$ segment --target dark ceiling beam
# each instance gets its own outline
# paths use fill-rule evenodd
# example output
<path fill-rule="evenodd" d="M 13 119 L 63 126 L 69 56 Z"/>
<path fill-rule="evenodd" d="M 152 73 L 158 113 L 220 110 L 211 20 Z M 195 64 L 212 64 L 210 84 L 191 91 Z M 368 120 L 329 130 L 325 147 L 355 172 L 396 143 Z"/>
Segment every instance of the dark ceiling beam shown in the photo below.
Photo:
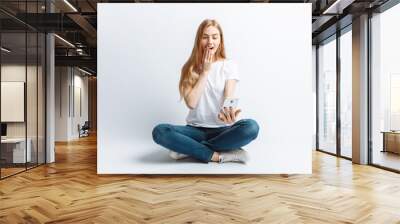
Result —
<path fill-rule="evenodd" d="M 87 56 L 55 56 L 55 65 L 58 66 L 76 66 L 87 67 L 94 71 L 96 71 L 97 61 L 95 57 Z"/>
<path fill-rule="evenodd" d="M 92 26 L 90 22 L 81 14 L 81 8 L 80 8 L 82 5 L 80 1 L 73 1 L 69 0 L 67 5 L 64 1 L 57 1 L 54 3 L 56 7 L 66 11 L 65 15 L 70 19 L 76 23 L 86 34 L 89 38 L 86 38 L 86 41 L 92 46 L 96 46 L 97 44 L 96 37 L 97 39 L 97 32 L 96 28 Z M 94 7 L 90 4 L 89 4 L 89 7 Z M 90 3 L 91 2 L 86 1 L 86 3 Z"/>
<path fill-rule="evenodd" d="M 80 31 L 83 29 L 74 22 L 74 21 L 64 14 L 60 13 L 20 13 L 15 16 L 20 20 L 39 30 L 43 32 L 53 32 L 76 31 Z"/>
<path fill-rule="evenodd" d="M 94 12 L 97 12 L 97 10 L 95 6 L 94 6 L 90 0 L 86 0 L 87 4 L 92 8 Z"/>
<path fill-rule="evenodd" d="M 335 0 L 337 1 L 332 1 L 332 3 L 326 7 L 323 11 L 323 14 L 342 14 L 345 9 L 354 2 L 356 1 L 354 0 Z"/>
<path fill-rule="evenodd" d="M 84 56 L 97 57 L 97 48 L 83 47 L 76 48 L 64 47 L 57 46 L 55 49 L 56 51 L 56 56 L 65 56 L 69 55 L 71 56 L 71 53 L 75 53 L 72 56 L 75 55 L 80 56 Z M 81 49 L 83 54 L 84 55 L 78 55 L 78 53 L 76 53 L 78 49 Z"/>
<path fill-rule="evenodd" d="M 337 1 L 332 1 L 331 4 L 330 4 L 319 10 L 320 15 L 319 16 L 315 16 L 313 17 L 317 20 L 313 22 L 312 26 L 312 30 L 313 34 L 320 32 L 324 30 L 331 25 L 332 21 L 337 20 L 338 20 L 340 16 L 343 16 L 343 13 L 347 7 L 349 7 L 356 0 L 335 0 Z"/>
<path fill-rule="evenodd" d="M 24 18 L 20 18 L 17 13 L 17 15 L 16 15 L 0 7 L 0 13 L 4 15 L 5 15 L 5 20 L 10 19 L 16 23 L 17 23 L 25 27 L 30 29 L 35 30 L 35 27 L 32 26 L 24 20 L 25 16 Z M 2 20 L 1 18 L 0 22 Z"/>
<path fill-rule="evenodd" d="M 317 19 L 316 21 L 312 23 L 312 31 L 313 33 L 324 28 L 322 27 L 336 16 L 329 15 L 331 16 L 322 16 L 316 17 Z"/>
<path fill-rule="evenodd" d="M 2 31 L 17 31 L 19 30 L 24 31 L 26 28 L 26 24 L 34 30 L 42 32 L 54 32 L 61 33 L 66 32 L 67 34 L 76 33 L 76 32 L 80 33 L 83 31 L 88 38 L 84 38 L 84 40 L 80 40 L 79 42 L 87 44 L 91 47 L 96 47 L 97 43 L 97 30 L 89 23 L 87 19 L 80 15 L 75 13 L 70 14 L 54 13 L 43 13 L 39 14 L 35 13 L 20 13 L 12 18 L 8 17 L 0 19 L 2 26 Z"/>
<path fill-rule="evenodd" d="M 249 0 L 231 0 L 227 1 L 221 0 L 193 0 L 189 1 L 185 0 L 155 0 L 150 2 L 159 3 L 247 3 L 252 2 Z M 145 1 L 141 1 L 139 2 L 143 2 Z"/>
<path fill-rule="evenodd" d="M 354 18 L 359 16 L 360 14 L 368 12 L 373 5 L 378 5 L 383 1 L 387 0 L 336 0 L 330 4 L 320 9 L 319 12 L 314 12 L 313 19 L 317 19 L 312 23 L 312 28 L 313 42 L 314 44 L 323 40 L 332 35 L 338 30 L 343 28 L 343 24 L 347 25 L 353 22 L 348 18 Z M 320 12 L 320 15 L 314 15 Z"/>
<path fill-rule="evenodd" d="M 379 2 L 379 0 L 377 0 L 373 2 L 372 5 L 374 8 L 374 12 L 379 13 L 381 13 L 389 9 L 398 4 L 400 4 L 400 0 L 388 0 L 384 2 Z"/>
<path fill-rule="evenodd" d="M 21 31 L 25 31 L 26 27 L 24 24 L 19 23 L 12 19 L 6 18 L 4 19 L 0 19 L 1 27 L 2 32 L 8 32 L 6 31 L 14 32 Z"/>
<path fill-rule="evenodd" d="M 314 36 L 313 34 L 313 38 L 312 42 L 315 46 L 315 44 L 318 44 L 332 36 L 336 34 L 337 30 L 340 30 L 352 24 L 353 15 L 349 14 L 338 20 L 333 23 L 328 27 L 324 29 L 323 30 L 322 32 Z"/>
<path fill-rule="evenodd" d="M 78 25 L 82 28 L 82 30 L 91 38 L 87 38 L 87 40 L 90 44 L 92 46 L 96 46 L 97 44 L 96 40 L 97 38 L 97 30 L 90 24 L 86 18 L 79 14 L 72 13 L 74 14 L 68 14 L 68 17 L 72 20 Z"/>

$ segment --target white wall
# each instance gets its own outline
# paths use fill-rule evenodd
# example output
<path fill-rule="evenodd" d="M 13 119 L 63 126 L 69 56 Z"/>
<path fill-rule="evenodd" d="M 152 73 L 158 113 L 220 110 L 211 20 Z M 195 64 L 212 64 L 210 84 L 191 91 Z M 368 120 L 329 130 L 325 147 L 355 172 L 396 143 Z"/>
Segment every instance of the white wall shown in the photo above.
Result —
<path fill-rule="evenodd" d="M 316 149 L 316 108 L 316 96 L 317 92 L 316 85 L 316 71 L 317 67 L 316 65 L 317 61 L 316 54 L 316 47 L 314 44 L 312 47 L 312 83 L 313 101 L 313 127 L 313 149 Z"/>
<path fill-rule="evenodd" d="M 55 141 L 67 141 L 79 138 L 77 128 L 78 124 L 83 125 L 84 122 L 88 120 L 88 77 L 82 75 L 84 74 L 75 68 L 69 67 L 56 67 L 55 94 L 55 118 L 56 122 L 55 133 Z M 78 109 L 75 104 L 79 104 L 77 96 L 79 88 L 81 91 L 81 97 L 80 97 L 82 108 L 82 114 L 79 113 Z"/>
<path fill-rule="evenodd" d="M 71 131 L 73 138 L 75 138 L 79 137 L 79 133 L 77 128 L 78 124 L 83 125 L 85 121 L 88 121 L 88 77 L 86 76 L 82 76 L 83 73 L 82 73 L 78 70 L 75 69 L 74 74 L 74 91 L 75 96 L 73 96 L 74 100 L 75 100 L 74 105 L 72 116 L 71 125 L 73 127 Z M 81 107 L 81 111 L 80 112 L 79 107 Z M 79 90 L 80 92 L 79 94 L 78 92 Z M 80 93 L 80 97 L 79 96 Z"/>
<path fill-rule="evenodd" d="M 98 4 L 98 173 L 264 173 L 311 173 L 311 165 L 313 101 L 312 89 L 311 4 Z M 176 162 L 169 159 L 166 150 L 153 143 L 151 135 L 152 128 L 159 123 L 183 124 L 188 111 L 183 102 L 179 102 L 178 84 L 181 67 L 188 57 L 193 47 L 196 30 L 201 21 L 207 18 L 214 18 L 219 21 L 224 32 L 228 57 L 237 61 L 241 77 L 236 94 L 240 99 L 240 106 L 243 110 L 242 118 L 253 118 L 260 124 L 260 131 L 257 139 L 244 148 L 250 153 L 251 160 L 247 165 L 188 162 Z"/>
<path fill-rule="evenodd" d="M 68 122 L 67 124 L 69 114 L 68 110 L 69 106 L 68 99 L 69 101 L 68 88 L 69 82 L 68 67 L 56 67 L 55 70 L 55 141 L 68 141 Z"/>

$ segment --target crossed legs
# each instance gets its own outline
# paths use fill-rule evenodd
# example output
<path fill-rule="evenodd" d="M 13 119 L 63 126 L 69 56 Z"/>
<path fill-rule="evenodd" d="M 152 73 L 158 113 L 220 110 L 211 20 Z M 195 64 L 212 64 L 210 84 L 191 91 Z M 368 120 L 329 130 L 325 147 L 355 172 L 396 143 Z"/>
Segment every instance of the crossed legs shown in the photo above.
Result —
<path fill-rule="evenodd" d="M 155 127 L 152 132 L 153 140 L 158 144 L 166 148 L 176 152 L 188 155 L 204 162 L 208 162 L 211 161 L 215 152 L 224 152 L 240 148 L 249 143 L 257 137 L 259 129 L 257 122 L 251 119 L 241 119 L 231 126 L 219 128 L 201 128 L 185 125 L 187 126 L 166 124 L 160 124 Z"/>

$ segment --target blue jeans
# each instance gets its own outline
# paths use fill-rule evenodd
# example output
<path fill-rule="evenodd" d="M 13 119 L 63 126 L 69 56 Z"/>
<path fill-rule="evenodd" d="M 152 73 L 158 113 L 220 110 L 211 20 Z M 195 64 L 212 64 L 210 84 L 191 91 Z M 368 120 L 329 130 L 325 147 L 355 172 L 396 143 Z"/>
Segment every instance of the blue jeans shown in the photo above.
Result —
<path fill-rule="evenodd" d="M 251 119 L 242 119 L 233 124 L 232 126 L 215 128 L 209 128 L 179 125 L 164 124 L 160 124 L 155 127 L 152 132 L 153 140 L 160 145 L 175 152 L 185 154 L 202 161 L 207 162 L 211 161 L 212 156 L 215 151 L 218 152 L 228 151 L 237 149 L 249 143 L 257 137 L 259 130 L 257 122 Z"/>

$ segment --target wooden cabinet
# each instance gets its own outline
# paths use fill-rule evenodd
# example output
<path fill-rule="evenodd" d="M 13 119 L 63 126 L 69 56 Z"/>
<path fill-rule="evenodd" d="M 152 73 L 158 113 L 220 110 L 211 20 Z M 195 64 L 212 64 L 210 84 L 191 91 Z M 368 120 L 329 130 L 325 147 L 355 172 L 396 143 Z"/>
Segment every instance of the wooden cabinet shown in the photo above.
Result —
<path fill-rule="evenodd" d="M 383 134 L 383 152 L 390 152 L 400 154 L 400 132 L 382 132 Z"/>

